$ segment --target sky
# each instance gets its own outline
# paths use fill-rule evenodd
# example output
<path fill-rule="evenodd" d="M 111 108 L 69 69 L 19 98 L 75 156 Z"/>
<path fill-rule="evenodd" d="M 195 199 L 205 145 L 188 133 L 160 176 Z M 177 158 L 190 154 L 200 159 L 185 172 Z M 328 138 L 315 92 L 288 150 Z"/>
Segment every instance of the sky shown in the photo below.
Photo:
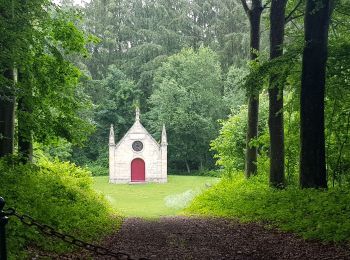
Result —
<path fill-rule="evenodd" d="M 74 3 L 78 5 L 84 5 L 84 3 L 88 3 L 91 1 L 89 0 L 74 0 Z"/>
<path fill-rule="evenodd" d="M 92 0 L 73 0 L 74 4 L 82 6 L 85 4 L 83 3 L 88 3 Z M 59 4 L 61 1 L 62 0 L 53 0 L 54 3 Z"/>

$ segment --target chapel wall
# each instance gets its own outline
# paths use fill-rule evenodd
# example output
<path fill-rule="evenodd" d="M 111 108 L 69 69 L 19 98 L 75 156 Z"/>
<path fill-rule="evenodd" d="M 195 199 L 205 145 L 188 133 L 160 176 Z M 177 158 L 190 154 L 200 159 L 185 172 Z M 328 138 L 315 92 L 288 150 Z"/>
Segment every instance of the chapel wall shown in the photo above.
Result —
<path fill-rule="evenodd" d="M 167 180 L 162 174 L 162 161 L 161 148 L 149 134 L 142 132 L 145 130 L 140 126 L 136 126 L 128 133 L 127 133 L 119 144 L 115 146 L 114 155 L 114 170 L 111 171 L 110 178 L 110 183 L 129 183 L 131 180 L 131 161 L 136 158 L 140 158 L 144 160 L 145 164 L 145 182 L 166 182 Z M 132 149 L 132 143 L 137 140 L 143 142 L 143 149 L 137 152 Z"/>

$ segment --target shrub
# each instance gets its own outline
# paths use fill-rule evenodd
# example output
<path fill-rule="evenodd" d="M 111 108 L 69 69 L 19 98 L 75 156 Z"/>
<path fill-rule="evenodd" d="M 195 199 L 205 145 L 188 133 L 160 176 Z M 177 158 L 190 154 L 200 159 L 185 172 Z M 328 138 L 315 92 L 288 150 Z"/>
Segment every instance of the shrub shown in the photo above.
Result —
<path fill-rule="evenodd" d="M 226 120 L 221 121 L 222 126 L 219 133 L 219 136 L 211 142 L 211 149 L 217 153 L 214 156 L 217 160 L 216 164 L 225 168 L 226 173 L 231 173 L 244 170 L 245 160 L 246 137 L 247 125 L 247 106 L 241 105 L 237 111 L 233 111 L 233 114 Z M 268 100 L 265 92 L 260 97 L 259 124 L 259 135 L 256 139 L 251 141 L 250 145 L 258 147 L 259 156 L 264 156 L 267 152 L 269 143 L 269 139 L 267 122 L 268 116 Z M 258 161 L 258 168 L 260 166 Z"/>
<path fill-rule="evenodd" d="M 91 163 L 87 165 L 86 166 L 92 174 L 92 176 L 108 176 L 109 174 L 109 169 L 107 167 L 100 165 L 97 163 Z"/>
<path fill-rule="evenodd" d="M 168 175 L 172 175 L 189 176 L 203 176 L 214 177 L 218 178 L 222 176 L 223 170 L 221 169 L 217 169 L 219 170 L 203 170 L 191 171 L 190 173 L 186 172 L 169 172 Z"/>
<path fill-rule="evenodd" d="M 51 162 L 46 159 L 41 159 L 34 165 L 22 165 L 14 166 L 4 160 L 0 160 L 0 196 L 5 197 L 7 207 L 13 207 L 19 212 L 27 214 L 40 222 L 51 226 L 64 233 L 72 234 L 81 239 L 91 241 L 95 241 L 107 233 L 120 224 L 120 219 L 112 220 L 111 215 L 112 211 L 110 207 L 103 197 L 95 192 L 92 187 L 92 179 L 89 172 L 71 163 L 55 161 Z M 25 250 L 28 245 L 36 247 L 42 250 L 58 252 L 68 251 L 72 248 L 65 243 L 45 237 L 39 233 L 35 228 L 29 228 L 21 223 L 13 217 L 11 217 L 8 226 L 8 244 L 10 255 L 10 259 L 19 259 L 24 258 Z"/>
<path fill-rule="evenodd" d="M 263 175 L 259 175 L 246 180 L 242 174 L 236 174 L 230 179 L 226 178 L 193 200 L 192 204 L 186 209 L 187 213 L 194 214 L 209 215 L 234 218 L 237 218 L 242 221 L 268 223 L 281 229 L 287 231 L 291 231 L 301 235 L 305 238 L 316 239 L 327 241 L 350 241 L 350 207 L 349 203 L 350 199 L 350 192 L 349 187 L 338 187 L 327 190 L 303 189 L 291 185 L 287 188 L 283 190 L 278 190 L 268 187 L 267 177 Z"/>

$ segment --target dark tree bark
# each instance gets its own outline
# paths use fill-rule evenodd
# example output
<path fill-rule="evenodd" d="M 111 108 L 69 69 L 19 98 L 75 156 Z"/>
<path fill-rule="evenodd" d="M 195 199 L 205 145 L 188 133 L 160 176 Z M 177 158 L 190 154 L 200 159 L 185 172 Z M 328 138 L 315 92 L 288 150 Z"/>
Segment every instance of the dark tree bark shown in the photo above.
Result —
<path fill-rule="evenodd" d="M 12 83 L 9 83 L 4 86 L 0 86 L 0 145 L 0 158 L 9 155 L 13 154 L 14 146 L 14 124 L 15 114 L 14 116 L 15 110 L 15 96 L 14 96 Z M 4 74 L 5 77 L 9 82 L 13 82 L 13 69 L 9 70 L 6 70 Z"/>
<path fill-rule="evenodd" d="M 283 82 L 279 81 L 277 73 L 272 72 L 270 78 L 269 91 L 269 121 L 270 143 L 270 170 L 269 181 L 271 186 L 276 187 L 283 187 L 285 182 L 284 167 L 284 136 L 283 113 Z M 287 0 L 272 0 L 270 12 L 270 60 L 283 55 L 284 28 L 285 24 L 285 9 Z"/>
<path fill-rule="evenodd" d="M 307 0 L 304 25 L 305 27 L 305 44 L 303 52 L 302 73 L 300 107 L 300 117 L 301 123 L 300 134 L 301 140 L 300 171 L 300 184 L 302 188 L 327 188 L 327 182 L 325 160 L 325 144 L 324 121 L 324 107 L 325 79 L 328 43 L 328 34 L 330 15 L 330 0 Z"/>
<path fill-rule="evenodd" d="M 32 90 L 30 86 L 30 82 L 29 75 L 25 75 L 21 72 L 19 75 L 19 80 L 20 84 L 24 85 L 25 87 L 24 95 L 20 96 L 18 99 L 18 114 L 17 118 L 18 124 L 18 151 L 21 157 L 21 161 L 24 163 L 32 162 L 33 155 L 32 132 L 31 126 L 29 118 L 32 111 L 31 102 L 32 94 Z"/>
<path fill-rule="evenodd" d="M 15 122 L 15 107 L 16 99 L 15 95 L 14 86 L 16 82 L 15 71 L 13 64 L 15 64 L 11 58 L 7 58 L 4 62 L 4 66 L 1 71 L 4 78 L 0 85 L 0 158 L 8 155 L 12 155 L 14 151 L 14 134 L 15 130 L 14 126 Z M 13 20 L 14 18 L 14 5 L 12 5 L 6 9 L 0 9 L 0 16 L 4 21 Z M 11 54 L 13 50 L 12 44 L 13 45 L 12 39 L 7 37 L 7 39 L 1 47 L 0 45 L 1 50 L 5 50 Z"/>
<path fill-rule="evenodd" d="M 245 174 L 248 179 L 252 175 L 256 174 L 257 170 L 257 147 L 249 147 L 249 142 L 253 139 L 257 137 L 258 131 L 258 121 L 259 99 L 259 93 L 249 93 L 248 102 L 248 124 L 246 142 Z M 250 59 L 254 61 L 257 57 L 257 53 L 260 48 L 260 20 L 263 9 L 261 0 L 252 0 L 250 9 L 247 4 L 246 0 L 241 0 L 244 9 L 249 19 L 250 25 Z"/>
<path fill-rule="evenodd" d="M 27 127 L 28 125 L 25 121 L 25 115 L 18 116 L 18 151 L 21 157 L 21 162 L 26 163 L 32 162 L 33 154 L 32 134 L 31 129 Z M 26 101 L 22 99 L 19 99 L 18 104 L 18 109 L 22 110 L 18 113 L 26 113 L 30 112 L 27 109 L 26 105 Z"/>

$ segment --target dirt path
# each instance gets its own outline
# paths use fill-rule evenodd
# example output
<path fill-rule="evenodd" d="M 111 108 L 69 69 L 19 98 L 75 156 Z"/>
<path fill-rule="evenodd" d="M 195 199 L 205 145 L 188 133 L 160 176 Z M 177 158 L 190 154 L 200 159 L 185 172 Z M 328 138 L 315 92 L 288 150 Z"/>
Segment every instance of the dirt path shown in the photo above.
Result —
<path fill-rule="evenodd" d="M 345 246 L 326 245 L 316 242 L 307 242 L 293 235 L 284 233 L 274 230 L 268 230 L 256 224 L 244 224 L 222 219 L 204 219 L 181 217 L 168 217 L 153 221 L 135 218 L 127 219 L 123 224 L 121 230 L 107 239 L 103 246 L 107 247 L 115 251 L 120 251 L 129 253 L 134 258 L 144 257 L 150 259 L 245 259 L 350 259 L 350 248 Z M 86 259 L 80 253 L 79 259 Z M 108 258 L 96 257 L 93 259 L 106 259 Z"/>

